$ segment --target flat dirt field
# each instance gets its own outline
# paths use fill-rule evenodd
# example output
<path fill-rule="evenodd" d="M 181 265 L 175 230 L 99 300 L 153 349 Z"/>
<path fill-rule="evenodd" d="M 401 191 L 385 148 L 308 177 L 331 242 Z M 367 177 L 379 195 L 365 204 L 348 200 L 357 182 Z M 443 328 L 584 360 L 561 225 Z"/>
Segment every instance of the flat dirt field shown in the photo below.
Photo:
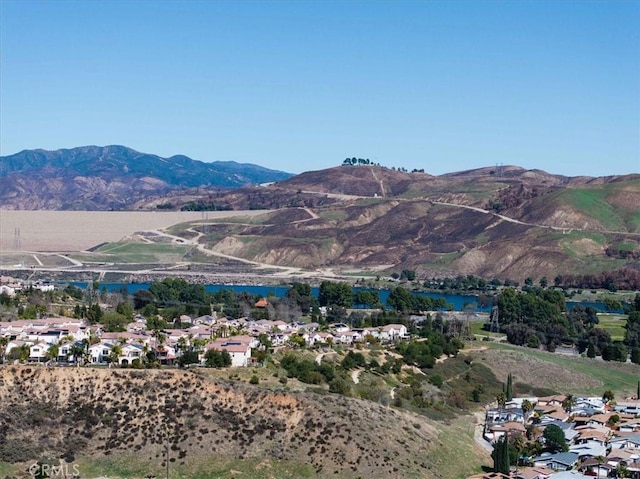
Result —
<path fill-rule="evenodd" d="M 158 229 L 184 222 L 201 220 L 205 218 L 202 212 L 140 212 L 34 211 L 0 210 L 0 253 L 15 252 L 16 229 L 19 229 L 20 251 L 47 252 L 71 252 L 85 250 L 104 242 L 117 241 L 138 231 Z M 265 212 L 257 210 L 253 211 L 232 211 L 206 212 L 209 222 L 218 218 L 238 216 L 254 216 Z"/>

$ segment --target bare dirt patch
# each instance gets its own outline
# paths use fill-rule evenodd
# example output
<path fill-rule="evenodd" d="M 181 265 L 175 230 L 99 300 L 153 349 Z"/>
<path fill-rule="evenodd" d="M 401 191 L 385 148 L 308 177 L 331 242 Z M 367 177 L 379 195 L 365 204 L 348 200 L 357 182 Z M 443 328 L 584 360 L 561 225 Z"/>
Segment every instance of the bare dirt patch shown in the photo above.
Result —
<path fill-rule="evenodd" d="M 156 212 L 52 211 L 0 210 L 0 251 L 13 251 L 16 241 L 16 232 L 19 228 L 19 249 L 23 251 L 78 251 L 87 249 L 104 242 L 117 241 L 138 231 L 168 227 L 180 223 L 202 219 L 202 212 Z M 207 212 L 209 219 L 236 216 L 252 216 L 264 213 L 264 211 L 229 211 Z"/>

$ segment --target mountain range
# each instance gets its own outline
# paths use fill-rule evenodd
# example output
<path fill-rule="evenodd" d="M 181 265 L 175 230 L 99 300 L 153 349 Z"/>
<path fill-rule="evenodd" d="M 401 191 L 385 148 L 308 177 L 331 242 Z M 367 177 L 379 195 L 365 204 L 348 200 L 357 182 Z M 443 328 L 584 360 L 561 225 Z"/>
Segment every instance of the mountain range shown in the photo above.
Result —
<path fill-rule="evenodd" d="M 413 172 L 374 165 L 346 165 L 294 175 L 255 166 L 227 162 L 201 163 L 182 156 L 166 158 L 139 153 L 125 147 L 86 147 L 50 152 L 35 150 L 0 158 L 0 209 L 114 210 L 273 210 L 250 224 L 219 221 L 195 227 L 203 247 L 215 253 L 258 263 L 297 268 L 388 272 L 412 269 L 422 277 L 471 274 L 486 278 L 509 278 L 518 280 L 626 270 L 640 271 L 640 174 L 599 177 L 580 176 L 570 177 L 513 166 L 487 167 L 435 176 L 418 170 Z"/>
<path fill-rule="evenodd" d="M 104 147 L 88 146 L 51 151 L 43 150 L 25 150 L 13 155 L 0 157 L 0 201 L 4 209 L 106 210 L 130 209 L 137 201 L 162 196 L 173 190 L 195 187 L 223 188 L 235 188 L 251 184 L 259 184 L 288 179 L 291 174 L 266 168 L 252 164 L 241 164 L 231 161 L 201 162 L 182 155 L 177 155 L 166 158 L 141 152 L 122 146 L 113 145 Z"/>

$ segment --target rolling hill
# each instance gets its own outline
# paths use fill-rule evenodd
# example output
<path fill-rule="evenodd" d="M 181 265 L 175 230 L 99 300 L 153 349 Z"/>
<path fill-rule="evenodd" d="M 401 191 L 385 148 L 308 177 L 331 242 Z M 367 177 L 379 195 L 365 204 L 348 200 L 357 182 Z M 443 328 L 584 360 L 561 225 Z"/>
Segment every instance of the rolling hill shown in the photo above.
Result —
<path fill-rule="evenodd" d="M 196 235 L 200 246 L 215 255 L 223 255 L 260 264 L 316 271 L 390 273 L 410 268 L 423 278 L 466 275 L 523 281 L 526 277 L 551 279 L 559 275 L 593 274 L 622 269 L 640 271 L 640 174 L 602 177 L 569 177 L 513 166 L 482 168 L 435 176 L 422 172 L 410 172 L 373 165 L 341 166 L 292 176 L 250 165 L 196 162 L 185 157 L 160 158 L 121 147 L 86 147 L 55 152 L 31 151 L 2 158 L 1 199 L 4 208 L 68 209 L 199 210 L 274 210 L 247 223 L 233 220 L 209 220 L 172 229 L 172 233 L 190 240 Z"/>
<path fill-rule="evenodd" d="M 63 458 L 67 462 L 81 465 L 84 477 L 92 477 L 89 471 L 98 469 L 100 476 L 141 478 L 164 473 L 167 449 L 172 477 L 234 477 L 244 470 L 248 477 L 333 477 L 337 478 L 440 477 L 435 460 L 439 457 L 424 452 L 442 449 L 443 439 L 438 439 L 438 425 L 421 415 L 369 401 L 332 394 L 298 391 L 282 388 L 275 390 L 235 381 L 211 378 L 208 371 L 160 370 L 122 371 L 87 368 L 57 368 L 50 370 L 39 367 L 3 367 L 0 383 L 0 464 L 32 463 L 44 456 Z M 461 472 L 481 462 L 487 455 L 475 450 L 467 434 L 464 450 L 458 452 L 471 460 L 472 466 L 458 467 Z"/>
<path fill-rule="evenodd" d="M 638 270 L 640 250 L 640 175 L 600 178 L 570 178 L 514 167 L 503 167 L 498 174 L 492 169 L 475 170 L 436 177 L 421 173 L 406 173 L 373 166 L 357 166 L 305 173 L 251 193 L 271 200 L 264 205 L 274 207 L 273 198 L 280 198 L 284 206 L 250 225 L 219 223 L 195 227 L 204 234 L 201 241 L 212 251 L 264 263 L 309 268 L 335 268 L 344 270 L 395 271 L 412 268 L 422 277 L 468 274 L 489 278 L 506 278 L 521 281 L 528 276 L 553 278 L 559 274 L 594 273 L 628 267 Z M 292 201 L 297 195 L 314 195 L 327 202 L 319 205 Z M 215 199 L 220 204 L 241 194 L 236 191 Z"/>

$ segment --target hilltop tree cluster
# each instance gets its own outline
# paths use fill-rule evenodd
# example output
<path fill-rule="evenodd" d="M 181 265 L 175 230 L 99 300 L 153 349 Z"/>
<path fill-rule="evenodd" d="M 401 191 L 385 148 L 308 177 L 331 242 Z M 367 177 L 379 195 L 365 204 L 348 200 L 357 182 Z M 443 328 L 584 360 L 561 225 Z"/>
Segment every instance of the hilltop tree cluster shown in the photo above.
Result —
<path fill-rule="evenodd" d="M 354 158 L 349 158 L 347 157 L 343 162 L 343 166 L 350 166 L 365 165 L 369 165 L 374 164 L 368 159 L 358 158 L 352 157 Z"/>

